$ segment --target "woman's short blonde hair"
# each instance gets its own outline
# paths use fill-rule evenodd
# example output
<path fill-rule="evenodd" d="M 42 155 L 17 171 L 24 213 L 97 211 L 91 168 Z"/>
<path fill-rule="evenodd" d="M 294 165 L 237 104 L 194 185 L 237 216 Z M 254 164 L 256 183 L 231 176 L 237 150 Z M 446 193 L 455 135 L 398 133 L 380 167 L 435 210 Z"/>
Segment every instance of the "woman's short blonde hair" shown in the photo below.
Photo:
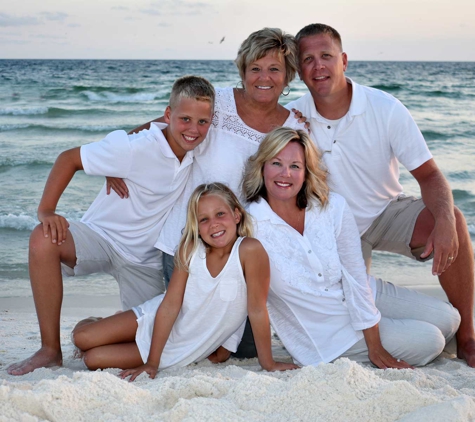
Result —
<path fill-rule="evenodd" d="M 286 127 L 281 127 L 275 129 L 268 134 L 261 143 L 256 153 L 249 158 L 242 183 L 243 193 L 247 202 L 255 202 L 261 197 L 267 200 L 267 191 L 265 185 L 263 172 L 265 163 L 276 156 L 291 142 L 296 142 L 303 146 L 305 158 L 305 180 L 301 189 L 297 195 L 297 206 L 301 209 L 311 206 L 311 200 L 317 200 L 322 206 L 326 206 L 328 200 L 329 190 L 327 182 L 327 171 L 323 169 L 321 162 L 321 155 L 317 148 L 305 130 L 296 130 Z"/>
<path fill-rule="evenodd" d="M 240 215 L 240 220 L 237 224 L 237 235 L 243 237 L 252 237 L 253 233 L 253 226 L 249 215 L 245 210 L 234 193 L 226 185 L 216 182 L 208 184 L 202 184 L 197 187 L 192 194 L 188 202 L 186 223 L 174 261 L 176 267 L 188 271 L 189 263 L 192 256 L 198 247 L 199 241 L 202 240 L 199 234 L 198 219 L 198 205 L 201 198 L 210 195 L 215 195 L 221 197 L 233 212 L 237 211 Z M 209 246 L 203 241 L 207 249 Z"/>
<path fill-rule="evenodd" d="M 280 53 L 284 57 L 286 72 L 286 83 L 289 84 L 295 77 L 298 67 L 297 45 L 293 36 L 285 33 L 280 28 L 265 28 L 258 31 L 253 32 L 240 46 L 235 62 L 242 80 L 244 80 L 246 68 L 250 64 L 264 57 L 274 50 Z"/>

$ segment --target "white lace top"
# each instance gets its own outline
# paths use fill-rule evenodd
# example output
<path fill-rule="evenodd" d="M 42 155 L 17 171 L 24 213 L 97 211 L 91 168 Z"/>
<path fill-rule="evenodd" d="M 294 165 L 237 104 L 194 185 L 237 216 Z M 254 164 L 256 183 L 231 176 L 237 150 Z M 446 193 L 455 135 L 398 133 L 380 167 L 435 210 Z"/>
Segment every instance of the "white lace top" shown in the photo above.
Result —
<path fill-rule="evenodd" d="M 238 115 L 232 87 L 216 89 L 215 113 L 206 140 L 196 148 L 190 177 L 183 193 L 175 204 L 166 221 L 155 247 L 171 255 L 175 253 L 185 224 L 187 203 L 192 193 L 197 186 L 203 183 L 220 182 L 226 184 L 242 200 L 240 185 L 246 163 L 249 157 L 256 152 L 260 143 L 266 134 L 257 131 L 246 125 Z M 304 124 L 300 123 L 291 113 L 283 126 L 299 129 L 304 129 Z"/>
<path fill-rule="evenodd" d="M 275 214 L 264 199 L 249 205 L 249 211 L 255 219 L 256 229 L 255 235 L 262 243 L 269 255 L 271 266 L 271 281 L 268 299 L 269 316 L 274 329 L 295 361 L 304 365 L 313 365 L 323 362 L 329 362 L 338 357 L 363 337 L 361 330 L 375 325 L 380 319 L 380 313 L 375 307 L 373 293 L 365 269 L 358 232 L 354 218 L 345 200 L 339 194 L 331 193 L 328 206 L 323 209 L 316 202 L 305 214 L 305 223 L 303 236 Z"/>

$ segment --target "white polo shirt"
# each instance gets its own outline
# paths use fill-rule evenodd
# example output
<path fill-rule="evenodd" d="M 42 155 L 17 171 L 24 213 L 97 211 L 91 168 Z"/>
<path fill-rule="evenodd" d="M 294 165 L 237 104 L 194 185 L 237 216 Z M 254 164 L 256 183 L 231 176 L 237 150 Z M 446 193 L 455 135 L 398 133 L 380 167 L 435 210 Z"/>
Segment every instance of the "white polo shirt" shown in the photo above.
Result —
<path fill-rule="evenodd" d="M 107 195 L 105 185 L 84 215 L 81 221 L 103 237 L 122 255 L 131 262 L 161 269 L 159 261 L 160 255 L 154 245 L 157 240 L 161 229 L 172 207 L 182 192 L 189 176 L 193 159 L 193 151 L 187 152 L 180 164 L 161 131 L 168 125 L 159 123 L 152 123 L 149 129 L 130 136 L 124 131 L 113 131 L 100 141 L 82 146 L 80 150 L 82 163 L 86 174 L 98 176 L 109 176 L 123 178 L 129 189 L 129 199 L 122 199 L 115 193 Z"/>
<path fill-rule="evenodd" d="M 384 210 L 390 202 L 402 194 L 403 189 L 399 181 L 399 161 L 411 172 L 433 157 L 431 154 L 420 131 L 409 112 L 399 100 L 380 90 L 360 85 L 347 78 L 347 81 L 353 85 L 352 99 L 349 111 L 339 122 L 335 130 L 317 111 L 312 96 L 308 93 L 299 99 L 286 105 L 288 109 L 295 108 L 301 111 L 307 118 L 310 124 L 312 138 L 323 154 L 323 160 L 329 172 L 329 183 L 331 190 L 339 193 L 346 199 L 355 217 L 361 236 Z M 333 136 L 328 136 L 328 132 L 333 132 Z"/>

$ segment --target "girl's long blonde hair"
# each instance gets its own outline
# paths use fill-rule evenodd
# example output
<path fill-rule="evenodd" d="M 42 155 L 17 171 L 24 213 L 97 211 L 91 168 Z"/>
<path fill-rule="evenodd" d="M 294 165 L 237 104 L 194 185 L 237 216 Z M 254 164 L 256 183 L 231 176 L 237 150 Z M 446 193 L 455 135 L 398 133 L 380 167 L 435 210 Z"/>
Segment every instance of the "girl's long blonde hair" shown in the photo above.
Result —
<path fill-rule="evenodd" d="M 243 193 L 246 201 L 251 202 L 255 202 L 261 197 L 267 200 L 267 193 L 263 173 L 265 163 L 277 155 L 291 142 L 296 142 L 303 146 L 305 158 L 305 180 L 301 189 L 297 195 L 297 205 L 301 210 L 311 205 L 312 200 L 317 200 L 323 208 L 328 202 L 329 189 L 327 182 L 327 172 L 323 167 L 321 161 L 321 154 L 307 133 L 302 130 L 296 130 L 286 127 L 281 127 L 273 130 L 265 137 L 259 146 L 258 151 L 249 158 L 243 179 L 242 186 Z"/>
<path fill-rule="evenodd" d="M 175 255 L 174 263 L 177 268 L 187 271 L 189 270 L 189 263 L 192 256 L 198 247 L 199 241 L 202 240 L 199 234 L 198 225 L 198 205 L 201 198 L 210 195 L 215 195 L 221 197 L 234 213 L 237 208 L 237 211 L 240 215 L 240 220 L 237 224 L 237 235 L 243 237 L 252 237 L 253 233 L 253 226 L 249 215 L 245 210 L 234 193 L 225 185 L 218 182 L 207 184 L 202 184 L 197 187 L 192 194 L 188 203 L 186 224 L 178 247 L 178 251 Z M 203 241 L 207 249 L 209 246 Z"/>

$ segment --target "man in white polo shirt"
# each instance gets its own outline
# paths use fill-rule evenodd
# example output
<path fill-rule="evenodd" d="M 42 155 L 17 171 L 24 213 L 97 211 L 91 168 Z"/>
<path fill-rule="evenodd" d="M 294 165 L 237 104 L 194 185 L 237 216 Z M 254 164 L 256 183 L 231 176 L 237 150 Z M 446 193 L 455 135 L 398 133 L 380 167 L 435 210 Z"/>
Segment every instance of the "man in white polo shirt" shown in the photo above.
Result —
<path fill-rule="evenodd" d="M 296 36 L 299 48 L 299 75 L 311 92 L 286 106 L 300 110 L 310 121 L 311 135 L 323 154 L 323 160 L 329 172 L 330 188 L 345 197 L 355 216 L 361 236 L 363 254 L 369 271 L 372 249 L 398 253 L 419 260 L 433 258 L 432 273 L 437 276 L 451 303 L 459 310 L 462 320 L 457 336 L 458 357 L 465 359 L 470 366 L 475 367 L 475 338 L 473 322 L 474 271 L 473 252 L 469 233 L 462 213 L 454 207 L 451 189 L 446 179 L 436 165 L 421 133 L 407 109 L 394 97 L 382 91 L 360 85 L 344 76 L 348 61 L 342 49 L 341 37 L 335 29 L 323 24 L 311 24 L 302 29 Z M 422 198 L 406 197 L 399 182 L 399 161 L 408 169 L 420 185 Z"/>
<path fill-rule="evenodd" d="M 188 180 L 193 160 L 193 151 L 206 137 L 214 111 L 215 90 L 206 79 L 195 76 L 185 76 L 177 80 L 173 85 L 168 106 L 165 111 L 165 123 L 152 124 L 150 128 L 130 136 L 123 130 L 113 131 L 101 141 L 70 149 L 59 155 L 48 178 L 38 209 L 39 225 L 34 229 L 30 238 L 29 271 L 41 337 L 41 348 L 28 359 L 10 366 L 7 370 L 10 375 L 22 375 L 41 367 L 61 366 L 62 362 L 60 335 L 60 317 L 63 294 L 62 273 L 69 276 L 103 272 L 111 275 L 118 281 L 123 309 L 129 309 L 165 291 L 162 274 L 161 254 L 154 246 L 165 220 Z M 129 201 L 122 201 L 118 195 L 107 195 L 105 185 L 79 222 L 69 222 L 55 210 L 64 190 L 78 170 L 84 170 L 87 175 L 123 177 L 131 194 Z"/>

